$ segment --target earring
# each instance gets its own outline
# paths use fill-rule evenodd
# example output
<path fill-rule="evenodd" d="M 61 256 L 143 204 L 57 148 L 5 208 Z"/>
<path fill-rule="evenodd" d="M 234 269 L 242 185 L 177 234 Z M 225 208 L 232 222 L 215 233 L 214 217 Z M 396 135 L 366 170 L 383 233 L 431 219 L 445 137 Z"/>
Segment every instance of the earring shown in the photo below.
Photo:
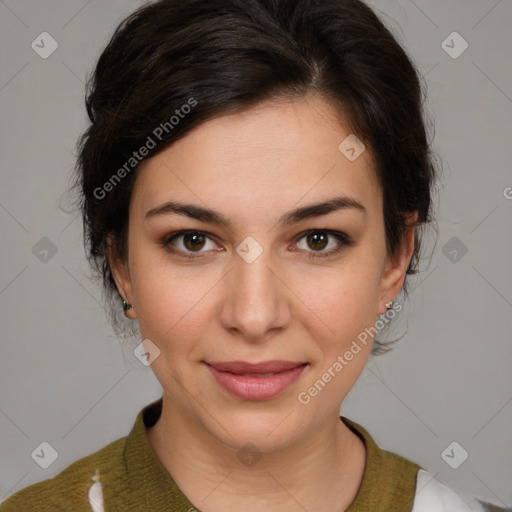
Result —
<path fill-rule="evenodd" d="M 130 309 L 133 307 L 130 303 L 123 299 L 123 310 L 125 313 Z"/>
<path fill-rule="evenodd" d="M 387 310 L 388 308 L 388 310 L 391 309 L 393 306 L 393 301 L 390 302 L 385 304 Z"/>

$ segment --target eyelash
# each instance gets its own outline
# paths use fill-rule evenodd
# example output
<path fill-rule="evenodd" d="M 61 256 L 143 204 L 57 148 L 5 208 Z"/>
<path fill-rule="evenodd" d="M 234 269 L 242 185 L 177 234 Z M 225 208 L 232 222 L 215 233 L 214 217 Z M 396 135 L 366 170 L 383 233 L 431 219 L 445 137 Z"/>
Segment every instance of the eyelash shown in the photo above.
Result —
<path fill-rule="evenodd" d="M 318 233 L 330 235 L 336 239 L 340 244 L 337 248 L 326 252 L 310 251 L 306 251 L 306 257 L 312 259 L 325 258 L 333 256 L 339 253 L 346 247 L 350 246 L 354 241 L 346 234 L 338 231 L 317 229 L 315 230 L 310 230 L 300 234 L 297 239 L 297 242 L 308 236 L 309 234 Z M 160 242 L 168 251 L 190 260 L 205 257 L 200 253 L 189 253 L 174 249 L 171 243 L 174 239 L 187 234 L 197 234 L 210 238 L 209 234 L 203 231 L 195 230 L 185 230 L 172 233 L 164 237 Z"/>

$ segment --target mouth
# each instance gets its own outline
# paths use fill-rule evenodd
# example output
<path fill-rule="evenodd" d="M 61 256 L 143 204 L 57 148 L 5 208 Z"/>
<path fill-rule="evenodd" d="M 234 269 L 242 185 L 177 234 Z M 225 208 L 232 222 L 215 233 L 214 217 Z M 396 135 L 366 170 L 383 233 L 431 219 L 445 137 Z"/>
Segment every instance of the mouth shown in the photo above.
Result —
<path fill-rule="evenodd" d="M 308 364 L 303 362 L 283 361 L 267 361 L 254 364 L 243 361 L 217 362 L 208 362 L 204 361 L 208 369 L 220 386 L 232 395 L 245 400 L 263 400 L 272 398 L 280 394 L 297 380 Z"/>

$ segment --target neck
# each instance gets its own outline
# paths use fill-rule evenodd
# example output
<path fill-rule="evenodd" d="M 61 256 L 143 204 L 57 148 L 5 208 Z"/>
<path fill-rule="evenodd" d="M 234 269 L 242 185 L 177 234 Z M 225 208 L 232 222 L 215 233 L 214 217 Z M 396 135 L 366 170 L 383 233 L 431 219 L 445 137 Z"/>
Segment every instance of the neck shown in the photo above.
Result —
<path fill-rule="evenodd" d="M 159 460 L 169 473 L 177 485 L 193 504 L 210 512 L 240 509 L 248 512 L 264 510 L 285 512 L 289 510 L 316 510 L 345 511 L 355 498 L 363 477 L 366 460 L 366 451 L 363 442 L 340 419 L 338 415 L 330 417 L 315 430 L 294 443 L 278 450 L 261 454 L 227 446 L 182 412 L 164 394 L 161 415 L 156 424 L 147 430 L 148 439 Z"/>

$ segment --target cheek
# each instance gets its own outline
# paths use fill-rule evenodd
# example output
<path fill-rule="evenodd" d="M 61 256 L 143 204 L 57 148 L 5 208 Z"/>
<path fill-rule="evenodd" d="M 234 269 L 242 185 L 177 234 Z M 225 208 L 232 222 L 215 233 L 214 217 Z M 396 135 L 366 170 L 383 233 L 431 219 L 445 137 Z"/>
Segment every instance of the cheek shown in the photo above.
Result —
<path fill-rule="evenodd" d="M 293 290 L 305 305 L 302 309 L 315 324 L 327 334 L 326 340 L 331 340 L 338 349 L 340 344 L 350 343 L 360 332 L 374 323 L 377 317 L 379 289 L 379 263 L 375 258 L 353 253 L 353 257 L 348 258 L 335 269 L 318 268 L 308 272 L 297 273 Z"/>
<path fill-rule="evenodd" d="M 310 347 L 314 363 L 313 372 L 302 391 L 314 399 L 317 408 L 328 410 L 327 404 L 342 401 L 361 374 L 367 362 L 373 344 L 371 327 L 375 324 L 377 312 L 378 280 L 379 274 L 375 271 L 376 263 L 372 266 L 360 259 L 342 268 L 323 274 L 318 272 L 314 280 L 310 275 L 298 282 L 301 286 L 297 295 L 309 298 L 304 301 L 307 307 L 300 307 L 303 315 L 301 322 L 309 322 L 305 327 L 315 344 Z"/>
<path fill-rule="evenodd" d="M 157 345 L 161 346 L 165 344 L 166 350 L 179 351 L 187 350 L 204 329 L 204 324 L 208 321 L 214 289 L 222 274 L 215 270 L 200 272 L 171 264 L 165 256 L 134 251 L 131 257 L 132 279 L 133 289 L 137 304 L 137 317 L 142 337 L 154 340 Z M 180 340 L 175 343 L 169 343 L 173 340 Z M 164 253 L 163 249 L 157 253 Z"/>

